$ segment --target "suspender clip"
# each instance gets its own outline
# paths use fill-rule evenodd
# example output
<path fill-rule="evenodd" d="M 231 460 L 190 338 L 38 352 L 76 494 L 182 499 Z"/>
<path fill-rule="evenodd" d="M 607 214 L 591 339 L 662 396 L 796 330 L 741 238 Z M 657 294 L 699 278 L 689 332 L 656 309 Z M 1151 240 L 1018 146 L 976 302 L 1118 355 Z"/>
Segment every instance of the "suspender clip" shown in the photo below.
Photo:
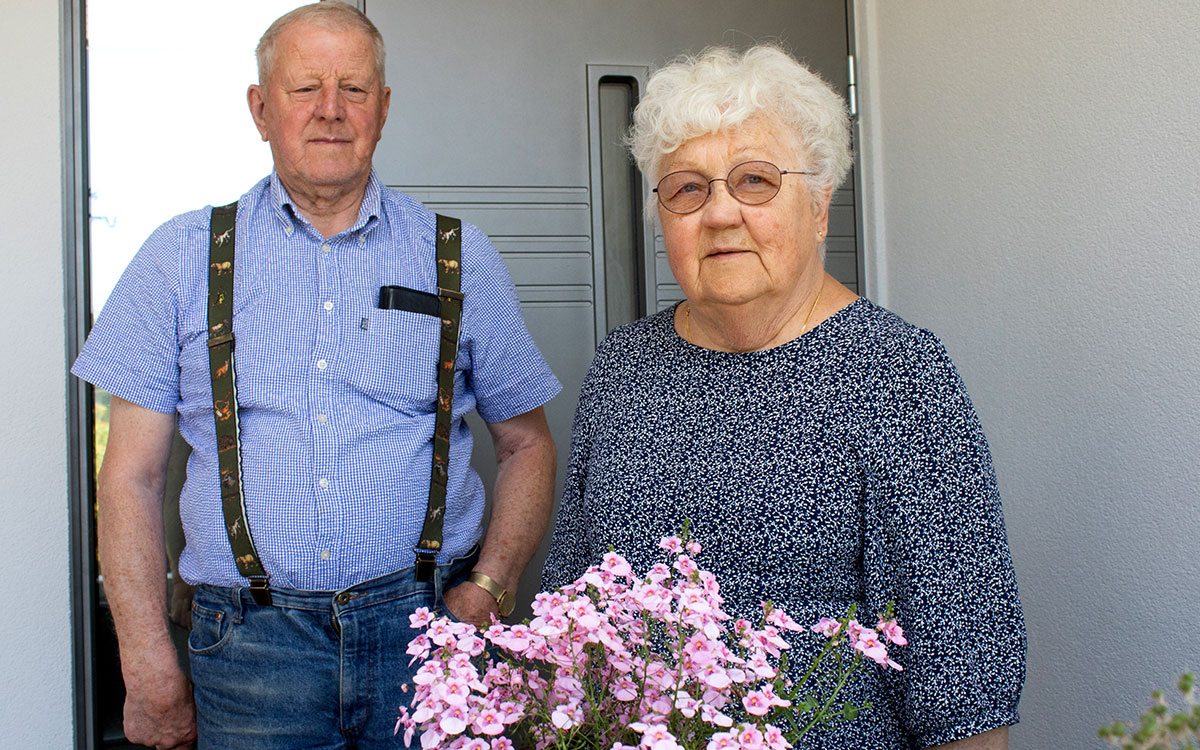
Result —
<path fill-rule="evenodd" d="M 207 340 L 207 344 L 210 349 L 227 343 L 232 345 L 234 341 L 234 336 L 232 332 L 221 335 L 212 337 Z"/>
<path fill-rule="evenodd" d="M 417 548 L 416 552 L 415 575 L 417 582 L 428 582 L 433 580 L 433 576 L 436 565 L 436 552 Z"/>
<path fill-rule="evenodd" d="M 272 606 L 272 601 L 269 588 L 269 576 L 254 576 L 250 578 L 250 592 L 255 602 L 260 606 Z"/>
<path fill-rule="evenodd" d="M 464 294 L 460 291 L 439 287 L 438 292 L 438 297 L 460 300 L 460 301 L 465 299 Z"/>

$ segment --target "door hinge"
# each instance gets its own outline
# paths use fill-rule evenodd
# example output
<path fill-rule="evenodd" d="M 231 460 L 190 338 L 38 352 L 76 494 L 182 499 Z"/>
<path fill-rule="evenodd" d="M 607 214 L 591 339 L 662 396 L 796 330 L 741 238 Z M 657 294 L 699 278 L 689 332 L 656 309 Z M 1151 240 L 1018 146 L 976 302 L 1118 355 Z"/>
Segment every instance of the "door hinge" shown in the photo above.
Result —
<path fill-rule="evenodd" d="M 855 119 L 858 115 L 856 73 L 856 59 L 854 55 L 848 55 L 848 77 L 847 96 L 850 118 Z"/>

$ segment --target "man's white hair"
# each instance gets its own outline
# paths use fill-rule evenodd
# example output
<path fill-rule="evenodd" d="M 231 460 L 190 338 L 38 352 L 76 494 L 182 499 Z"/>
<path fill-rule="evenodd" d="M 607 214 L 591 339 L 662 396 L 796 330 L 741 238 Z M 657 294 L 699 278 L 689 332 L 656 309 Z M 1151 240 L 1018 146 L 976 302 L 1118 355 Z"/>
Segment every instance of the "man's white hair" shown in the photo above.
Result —
<path fill-rule="evenodd" d="M 283 31 L 293 24 L 303 22 L 322 28 L 339 31 L 358 30 L 368 35 L 372 40 L 376 72 L 381 85 L 385 85 L 385 65 L 386 51 L 383 37 L 369 18 L 355 7 L 339 0 L 323 0 L 293 10 L 274 21 L 261 38 L 256 48 L 256 55 L 260 85 L 265 84 L 273 71 L 278 38 Z"/>
<path fill-rule="evenodd" d="M 840 186 L 852 165 L 849 119 L 845 102 L 826 81 L 776 46 L 760 44 L 740 54 L 727 47 L 711 47 L 694 56 L 683 55 L 652 74 L 644 95 L 636 108 L 629 143 L 640 170 L 654 183 L 660 176 L 657 172 L 661 159 L 691 139 L 703 135 L 737 130 L 749 121 L 771 127 L 783 138 L 794 139 L 797 151 L 792 156 L 803 160 L 803 168 L 793 164 L 779 164 L 780 169 L 802 169 L 815 173 L 806 178 L 815 203 L 819 205 L 827 192 Z"/>

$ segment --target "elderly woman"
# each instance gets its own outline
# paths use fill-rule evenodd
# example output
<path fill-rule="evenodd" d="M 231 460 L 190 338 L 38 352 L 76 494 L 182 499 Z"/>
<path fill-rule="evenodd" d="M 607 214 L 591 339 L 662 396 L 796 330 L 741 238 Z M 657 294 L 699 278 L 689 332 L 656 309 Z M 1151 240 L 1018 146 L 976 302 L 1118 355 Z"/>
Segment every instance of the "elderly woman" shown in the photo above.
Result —
<path fill-rule="evenodd" d="M 687 300 L 670 309 L 613 331 L 601 344 L 581 390 L 566 485 L 543 583 L 562 586 L 615 547 L 642 571 L 663 558 L 655 543 L 691 519 L 694 536 L 706 546 L 700 562 L 718 576 L 729 612 L 754 617 L 762 600 L 771 599 L 803 623 L 844 613 L 852 602 L 869 618 L 892 601 L 909 643 L 894 654 L 905 671 L 866 670 L 853 684 L 849 700 L 873 704 L 856 721 L 805 737 L 811 748 L 1005 748 L 1024 677 L 1025 633 L 989 450 L 963 383 L 937 337 L 858 296 L 824 271 L 823 254 L 831 196 L 851 167 L 848 120 L 843 101 L 826 83 L 777 48 L 757 47 L 740 56 L 721 48 L 673 63 L 653 75 L 636 112 L 631 142 L 639 166 L 653 184 L 669 265 Z M 799 637 L 796 664 L 809 661 L 819 639 Z"/>

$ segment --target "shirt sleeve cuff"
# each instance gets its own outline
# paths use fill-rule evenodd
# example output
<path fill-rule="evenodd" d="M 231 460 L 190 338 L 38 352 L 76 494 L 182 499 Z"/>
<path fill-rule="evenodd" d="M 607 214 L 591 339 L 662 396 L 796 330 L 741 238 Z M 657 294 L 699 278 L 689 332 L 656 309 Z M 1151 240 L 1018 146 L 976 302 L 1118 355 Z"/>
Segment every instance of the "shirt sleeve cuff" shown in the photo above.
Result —
<path fill-rule="evenodd" d="M 89 363 L 81 359 L 75 363 L 71 370 L 72 374 L 100 389 L 129 402 L 158 413 L 171 414 L 177 410 L 178 394 L 157 392 L 144 388 L 139 388 L 135 385 L 140 379 L 139 374 L 124 370 L 117 370 L 109 366 L 89 367 Z"/>
<path fill-rule="evenodd" d="M 1000 711 L 985 716 L 973 717 L 955 725 L 941 728 L 916 736 L 917 746 L 923 748 L 931 748 L 978 735 L 993 729 L 1018 723 L 1019 719 L 1016 709 L 1009 711 Z"/>

